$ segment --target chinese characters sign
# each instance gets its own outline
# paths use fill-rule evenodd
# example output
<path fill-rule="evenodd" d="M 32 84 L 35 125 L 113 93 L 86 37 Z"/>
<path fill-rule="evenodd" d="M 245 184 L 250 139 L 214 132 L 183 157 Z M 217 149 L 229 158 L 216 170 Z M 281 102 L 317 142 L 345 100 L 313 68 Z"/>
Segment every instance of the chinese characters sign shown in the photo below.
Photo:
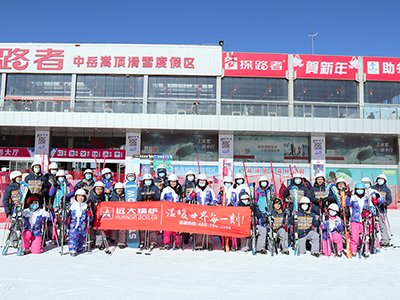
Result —
<path fill-rule="evenodd" d="M 286 77 L 286 72 L 288 69 L 288 54 L 275 54 L 253 53 L 229 52 L 223 52 L 222 57 L 225 76 L 239 76 L 262 77 Z"/>
<path fill-rule="evenodd" d="M 215 46 L 171 45 L 118 44 L 83 44 L 79 45 L 69 44 L 27 44 L 1 43 L 0 48 L 0 71 L 14 73 L 18 72 L 31 73 L 83 73 L 88 74 L 92 73 L 111 74 L 154 74 L 220 76 L 222 68 L 221 63 L 221 47 Z"/>
<path fill-rule="evenodd" d="M 364 57 L 363 60 L 364 71 L 367 80 L 400 81 L 400 58 L 392 58 L 370 57 Z"/>
<path fill-rule="evenodd" d="M 358 62 L 358 57 L 354 56 L 331 56 L 309 55 L 305 55 L 293 54 L 293 65 L 296 78 L 304 78 L 327 79 L 339 79 L 356 80 L 356 75 L 358 72 L 359 63 Z"/>
<path fill-rule="evenodd" d="M 103 158 L 121 160 L 125 159 L 125 150 L 98 149 L 79 149 L 57 148 L 52 148 L 50 158 L 58 158 L 81 159 L 105 159 Z"/>
<path fill-rule="evenodd" d="M 137 230 L 157 230 L 198 233 L 199 234 L 224 235 L 241 238 L 250 236 L 250 228 L 251 212 L 249 207 L 234 207 L 208 206 L 160 201 L 154 202 L 101 202 L 98 207 L 94 224 L 94 228 L 111 230 L 115 229 L 126 230 L 136 229 Z"/>
<path fill-rule="evenodd" d="M 0 157 L 3 157 L 7 158 L 16 157 L 20 158 L 22 157 L 29 158 L 34 156 L 34 148 L 18 148 L 4 147 L 0 147 Z"/>

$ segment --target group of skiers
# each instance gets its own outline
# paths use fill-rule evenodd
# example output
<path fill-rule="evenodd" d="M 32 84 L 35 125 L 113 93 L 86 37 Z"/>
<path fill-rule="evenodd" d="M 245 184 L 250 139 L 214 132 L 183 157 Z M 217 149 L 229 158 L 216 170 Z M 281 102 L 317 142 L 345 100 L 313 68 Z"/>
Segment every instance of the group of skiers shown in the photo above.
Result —
<path fill-rule="evenodd" d="M 372 253 L 376 253 L 380 248 L 391 245 L 387 225 L 387 207 L 392 201 L 390 189 L 386 185 L 387 179 L 384 174 L 379 175 L 374 186 L 369 178 L 364 178 L 356 184 L 353 193 L 341 177 L 334 185 L 326 183 L 324 174 L 317 174 L 313 185 L 299 173 L 293 174 L 284 191 L 282 199 L 275 196 L 274 186 L 270 184 L 265 176 L 259 177 L 258 186 L 247 183 L 242 173 L 238 173 L 234 177 L 224 176 L 219 192 L 215 194 L 205 174 L 197 175 L 191 171 L 187 172 L 184 184 L 180 184 L 177 174 L 167 174 L 166 166 L 158 166 L 155 176 L 146 173 L 137 191 L 137 201 L 163 201 L 191 203 L 201 205 L 250 206 L 252 213 L 252 235 L 246 238 L 220 237 L 224 251 L 251 251 L 262 254 L 281 252 L 287 256 L 291 246 L 296 254 L 305 254 L 309 248 L 312 255 L 318 257 L 322 254 L 328 256 L 334 255 L 340 257 L 344 252 L 348 258 L 357 255 L 367 257 Z M 98 204 L 104 201 L 126 201 L 125 196 L 124 183 L 116 182 L 110 169 L 105 167 L 101 173 L 102 179 L 96 181 L 90 169 L 85 170 L 82 179 L 74 186 L 67 181 L 65 172 L 52 163 L 47 174 L 41 174 L 41 163 L 35 162 L 31 165 L 32 171 L 23 181 L 21 171 L 12 171 L 10 177 L 11 181 L 4 194 L 3 201 L 5 212 L 11 223 L 8 242 L 3 248 L 3 254 L 9 246 L 18 247 L 18 240 L 22 240 L 22 253 L 40 253 L 47 240 L 51 239 L 55 245 L 61 246 L 68 241 L 70 255 L 75 256 L 86 247 L 108 248 L 108 240 L 121 248 L 127 247 L 127 230 L 111 230 L 107 236 L 103 230 L 94 230 L 92 225 Z M 193 250 L 214 250 L 212 235 L 194 234 L 163 231 L 161 250 L 178 249 L 193 238 Z M 157 245 L 158 231 L 139 231 L 140 249 L 149 248 L 151 252 Z M 136 174 L 132 172 L 126 175 L 126 181 L 136 181 Z M 26 191 L 20 186 L 22 181 L 27 186 Z M 22 229 L 17 225 L 21 219 Z"/>

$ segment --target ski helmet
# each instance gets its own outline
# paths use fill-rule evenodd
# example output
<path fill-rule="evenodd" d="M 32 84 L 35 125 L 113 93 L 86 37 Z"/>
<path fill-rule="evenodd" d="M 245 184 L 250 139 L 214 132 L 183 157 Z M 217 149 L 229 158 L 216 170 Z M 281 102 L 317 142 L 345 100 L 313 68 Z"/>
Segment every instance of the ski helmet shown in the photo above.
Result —
<path fill-rule="evenodd" d="M 303 197 L 301 198 L 299 203 L 302 204 L 310 204 L 311 202 L 309 198 L 307 197 Z"/>
<path fill-rule="evenodd" d="M 355 189 L 364 189 L 365 191 L 366 188 L 363 182 L 358 182 L 357 184 L 356 182 Z"/>
<path fill-rule="evenodd" d="M 283 200 L 277 197 L 275 197 L 273 201 L 273 204 L 279 203 L 282 207 L 283 205 Z"/>
<path fill-rule="evenodd" d="M 237 173 L 234 177 L 235 180 L 240 179 L 244 179 L 244 177 L 242 173 Z"/>
<path fill-rule="evenodd" d="M 177 181 L 178 183 L 178 176 L 175 174 L 170 174 L 168 177 L 168 181 Z"/>
<path fill-rule="evenodd" d="M 233 183 L 233 180 L 231 176 L 225 176 L 223 179 L 223 183 L 226 183 L 224 182 L 229 183 Z"/>
<path fill-rule="evenodd" d="M 64 176 L 65 178 L 66 175 L 64 171 L 65 170 L 58 170 L 56 174 L 56 177 L 59 177 Z"/>
<path fill-rule="evenodd" d="M 387 176 L 383 174 L 381 174 L 377 176 L 377 180 L 380 178 L 385 180 L 385 184 L 387 181 Z"/>
<path fill-rule="evenodd" d="M 363 177 L 361 181 L 361 182 L 366 183 L 364 182 L 369 182 L 371 185 L 371 180 L 367 177 Z"/>
<path fill-rule="evenodd" d="M 333 210 L 334 211 L 339 212 L 339 206 L 335 203 L 331 203 L 328 207 L 329 210 Z"/>
<path fill-rule="evenodd" d="M 194 175 L 196 174 L 192 171 L 188 171 L 185 176 L 187 177 L 189 175 Z"/>
<path fill-rule="evenodd" d="M 243 192 L 241 193 L 240 194 L 240 200 L 249 199 L 250 198 L 248 193 L 247 192 Z"/>
<path fill-rule="evenodd" d="M 198 180 L 206 180 L 207 182 L 207 176 L 205 174 L 201 174 L 198 176 Z"/>
<path fill-rule="evenodd" d="M 302 178 L 301 174 L 297 172 L 294 172 L 292 176 L 294 178 Z"/>
<path fill-rule="evenodd" d="M 37 161 L 35 161 L 31 164 L 31 168 L 32 170 L 34 166 L 39 165 L 37 166 L 41 167 L 41 163 Z"/>
<path fill-rule="evenodd" d="M 39 201 L 38 197 L 33 195 L 34 196 L 30 196 L 27 200 L 28 205 L 29 204 L 34 201 L 38 201 L 39 203 Z"/>
<path fill-rule="evenodd" d="M 49 169 L 49 170 L 54 169 L 58 169 L 58 167 L 57 163 L 53 163 L 55 162 L 51 163 L 50 162 Z"/>
<path fill-rule="evenodd" d="M 325 182 L 325 174 L 321 172 L 322 173 L 317 173 L 315 176 L 315 180 L 320 177 L 322 177 Z"/>
<path fill-rule="evenodd" d="M 262 176 L 259 178 L 259 182 L 266 181 L 268 184 L 268 180 L 266 176 Z"/>
<path fill-rule="evenodd" d="M 338 178 L 336 182 L 336 185 L 339 185 L 337 184 L 342 182 L 343 184 L 344 182 L 346 186 L 347 184 L 347 183 L 344 178 L 340 177 L 342 178 Z"/>
<path fill-rule="evenodd" d="M 147 174 L 143 175 L 143 181 L 146 180 L 150 180 L 148 179 L 153 180 L 152 176 L 150 174 Z"/>
<path fill-rule="evenodd" d="M 101 175 L 103 176 L 108 173 L 112 173 L 112 171 L 108 168 L 104 168 L 103 170 L 102 168 Z"/>
<path fill-rule="evenodd" d="M 75 192 L 75 196 L 80 195 L 81 195 L 86 197 L 87 196 L 85 190 L 83 189 L 79 189 Z"/>
<path fill-rule="evenodd" d="M 132 180 L 136 180 L 136 175 L 133 171 L 129 171 L 126 175 L 126 179 L 128 179 L 128 177 L 132 176 L 135 178 Z"/>
<path fill-rule="evenodd" d="M 96 181 L 94 185 L 94 189 L 96 187 L 100 187 L 104 188 L 105 187 L 104 183 L 100 181 Z"/>
<path fill-rule="evenodd" d="M 114 185 L 114 189 L 118 189 L 119 188 L 123 189 L 124 187 L 123 183 L 119 182 L 118 182 Z"/>
<path fill-rule="evenodd" d="M 11 172 L 10 175 L 10 180 L 16 179 L 14 178 L 21 176 L 22 178 L 22 174 L 21 172 L 16 170 L 16 171 Z"/>
<path fill-rule="evenodd" d="M 90 169 L 86 169 L 83 174 L 84 175 L 88 173 L 93 174 L 93 171 Z"/>

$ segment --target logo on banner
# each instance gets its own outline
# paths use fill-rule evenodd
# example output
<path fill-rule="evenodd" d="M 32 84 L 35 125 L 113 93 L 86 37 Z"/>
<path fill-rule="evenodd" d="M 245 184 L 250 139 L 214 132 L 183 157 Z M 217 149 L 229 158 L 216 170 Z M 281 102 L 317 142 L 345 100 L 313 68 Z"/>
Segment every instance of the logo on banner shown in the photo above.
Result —
<path fill-rule="evenodd" d="M 226 69 L 233 70 L 237 70 L 238 68 L 238 58 L 236 57 L 228 57 L 229 53 L 228 52 L 226 58 L 225 56 L 225 61 L 224 68 Z"/>
<path fill-rule="evenodd" d="M 113 219 L 114 213 L 114 208 L 101 208 L 100 215 L 100 219 L 109 220 Z"/>
<path fill-rule="evenodd" d="M 368 74 L 379 74 L 379 62 L 367 62 L 367 66 L 368 70 L 367 69 Z"/>
<path fill-rule="evenodd" d="M 299 56 L 300 55 L 295 55 L 293 58 L 293 63 L 294 67 L 302 67 L 304 66 L 303 61 Z"/>
<path fill-rule="evenodd" d="M 356 57 L 352 57 L 351 61 L 349 63 L 349 68 L 352 69 L 358 69 L 358 58 Z"/>

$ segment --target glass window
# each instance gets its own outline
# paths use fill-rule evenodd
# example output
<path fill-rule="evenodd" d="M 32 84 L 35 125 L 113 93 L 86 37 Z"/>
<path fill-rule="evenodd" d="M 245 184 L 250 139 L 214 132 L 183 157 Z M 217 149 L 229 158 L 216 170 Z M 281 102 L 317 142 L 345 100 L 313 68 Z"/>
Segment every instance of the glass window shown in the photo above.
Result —
<path fill-rule="evenodd" d="M 391 104 L 400 104 L 400 82 L 390 82 L 368 81 L 364 83 L 364 95 L 365 103 Z"/>
<path fill-rule="evenodd" d="M 222 80 L 222 99 L 229 100 L 245 100 L 268 101 L 288 101 L 288 83 L 286 79 L 266 78 L 258 78 L 236 77 L 224 77 Z"/>
<path fill-rule="evenodd" d="M 328 102 L 351 103 L 357 103 L 357 84 L 355 81 L 337 80 L 328 80 L 306 79 L 296 79 L 294 82 L 294 101 L 315 102 Z"/>
<path fill-rule="evenodd" d="M 77 81 L 76 98 L 88 97 L 101 98 L 143 98 L 143 76 L 124 76 L 102 75 L 77 75 Z"/>
<path fill-rule="evenodd" d="M 159 98 L 198 99 L 216 99 L 216 94 L 215 90 L 216 84 L 216 77 L 202 77 L 190 76 L 186 77 L 168 76 L 149 76 L 149 98 Z"/>
<path fill-rule="evenodd" d="M 57 97 L 70 98 L 71 94 L 71 87 L 72 75 L 32 74 L 7 74 L 6 96 L 16 96 L 51 97 Z"/>

